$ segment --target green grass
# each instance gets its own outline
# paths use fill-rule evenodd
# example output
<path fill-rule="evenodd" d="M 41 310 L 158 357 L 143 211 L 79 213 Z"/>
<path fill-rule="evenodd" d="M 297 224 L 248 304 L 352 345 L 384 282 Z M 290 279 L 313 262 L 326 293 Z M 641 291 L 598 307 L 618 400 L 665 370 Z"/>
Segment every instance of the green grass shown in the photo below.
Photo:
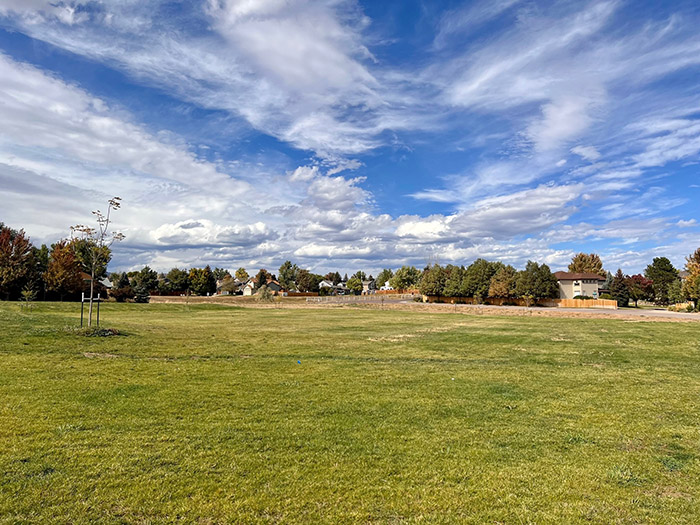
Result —
<path fill-rule="evenodd" d="M 77 304 L 38 304 L 31 313 L 0 303 L 0 523 L 143 523 L 180 522 L 391 523 L 399 522 L 548 523 L 700 523 L 700 324 L 548 318 L 491 317 L 342 308 L 324 310 L 235 308 L 222 306 L 141 305 L 103 305 L 103 323 L 124 335 L 87 338 L 65 327 L 76 323 Z"/>

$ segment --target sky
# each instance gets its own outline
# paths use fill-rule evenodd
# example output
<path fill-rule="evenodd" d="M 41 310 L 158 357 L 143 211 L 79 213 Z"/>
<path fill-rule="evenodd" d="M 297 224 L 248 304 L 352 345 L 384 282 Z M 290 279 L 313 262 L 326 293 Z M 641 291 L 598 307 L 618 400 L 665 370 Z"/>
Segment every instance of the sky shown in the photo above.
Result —
<path fill-rule="evenodd" d="M 203 266 L 275 270 L 287 259 L 318 273 L 366 271 L 370 273 L 407 264 L 467 264 L 480 257 L 522 267 L 530 259 L 564 270 L 575 252 L 598 252 L 607 270 L 638 273 L 657 256 L 667 256 L 678 268 L 700 243 L 700 4 L 696 1 L 583 1 L 253 0 L 0 0 L 0 221 L 27 232 L 37 245 L 69 236 L 71 225 L 91 223 L 91 210 L 103 209 L 111 196 L 123 198 L 112 225 L 127 237 L 114 248 L 110 270 Z"/>

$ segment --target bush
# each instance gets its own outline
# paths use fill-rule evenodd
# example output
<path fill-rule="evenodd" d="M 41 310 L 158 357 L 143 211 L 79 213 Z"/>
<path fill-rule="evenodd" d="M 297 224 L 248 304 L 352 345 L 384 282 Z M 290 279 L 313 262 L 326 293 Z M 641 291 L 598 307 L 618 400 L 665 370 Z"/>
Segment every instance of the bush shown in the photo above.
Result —
<path fill-rule="evenodd" d="M 589 296 L 583 295 L 578 295 L 574 297 L 573 298 L 573 299 L 588 300 L 592 299 L 594 298 Z"/>
<path fill-rule="evenodd" d="M 256 300 L 259 302 L 270 302 L 274 301 L 274 297 L 272 293 L 269 288 L 265 284 L 258 289 L 258 291 L 256 294 Z"/>
<path fill-rule="evenodd" d="M 600 295 L 600 299 L 607 300 L 613 300 L 613 298 L 611 294 L 607 293 L 604 293 Z"/>
<path fill-rule="evenodd" d="M 134 294 L 132 288 L 129 286 L 119 288 L 114 288 L 109 291 L 109 295 L 113 298 L 118 302 L 124 302 L 129 299 L 134 299 Z"/>
<path fill-rule="evenodd" d="M 134 302 L 137 303 L 149 303 L 150 299 L 150 295 L 146 294 L 138 294 L 134 296 Z"/>

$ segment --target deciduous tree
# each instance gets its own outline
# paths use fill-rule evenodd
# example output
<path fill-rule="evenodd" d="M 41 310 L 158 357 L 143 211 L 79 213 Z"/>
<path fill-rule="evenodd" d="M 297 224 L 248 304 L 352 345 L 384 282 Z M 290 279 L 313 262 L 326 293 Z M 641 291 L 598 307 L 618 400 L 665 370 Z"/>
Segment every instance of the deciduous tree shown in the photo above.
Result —
<path fill-rule="evenodd" d="M 587 254 L 583 253 L 578 253 L 573 258 L 568 268 L 569 272 L 578 273 L 591 273 L 603 276 L 606 275 L 602 261 L 598 255 L 594 253 Z"/>
<path fill-rule="evenodd" d="M 391 286 L 396 290 L 406 290 L 415 288 L 418 286 L 421 276 L 421 272 L 412 266 L 403 266 L 396 271 L 394 275 L 390 280 Z"/>
<path fill-rule="evenodd" d="M 627 278 L 626 285 L 627 285 L 629 298 L 634 301 L 636 307 L 638 307 L 638 300 L 647 300 L 652 299 L 654 294 L 653 287 L 653 282 L 640 274 L 636 274 Z"/>
<path fill-rule="evenodd" d="M 688 273 L 683 283 L 682 291 L 685 297 L 690 300 L 693 301 L 695 309 L 700 309 L 700 247 L 695 252 L 687 257 L 685 268 Z"/>
<path fill-rule="evenodd" d="M 356 295 L 359 295 L 363 289 L 362 282 L 358 277 L 353 277 L 347 280 L 346 285 L 347 289 Z"/>
<path fill-rule="evenodd" d="M 90 276 L 90 291 L 88 323 L 91 327 L 95 284 L 95 280 L 105 276 L 108 264 L 111 259 L 111 252 L 110 248 L 113 243 L 124 239 L 124 235 L 119 232 L 111 232 L 109 229 L 111 221 L 111 212 L 119 209 L 121 205 L 121 200 L 118 196 L 108 200 L 107 212 L 103 213 L 99 210 L 93 211 L 97 224 L 95 228 L 85 225 L 72 226 L 71 230 L 74 240 L 72 244 L 76 256 L 81 263 L 85 272 Z"/>
<path fill-rule="evenodd" d="M 13 296 L 18 296 L 26 282 L 32 268 L 32 261 L 31 252 L 32 246 L 28 236 L 26 236 L 23 230 L 14 230 L 0 223 L 0 293 L 5 299 L 9 299 Z"/>
<path fill-rule="evenodd" d="M 248 280 L 250 278 L 248 272 L 242 267 L 238 269 L 237 269 L 235 273 L 235 276 L 239 281 L 244 282 Z"/>
<path fill-rule="evenodd" d="M 384 287 L 390 280 L 393 276 L 393 271 L 390 269 L 383 269 L 378 275 L 376 279 L 376 283 L 378 288 Z"/>
<path fill-rule="evenodd" d="M 44 278 L 48 290 L 57 293 L 62 302 L 65 295 L 80 292 L 83 288 L 83 280 L 80 261 L 78 261 L 73 248 L 68 240 L 62 240 L 52 245 L 47 269 L 44 274 Z"/>

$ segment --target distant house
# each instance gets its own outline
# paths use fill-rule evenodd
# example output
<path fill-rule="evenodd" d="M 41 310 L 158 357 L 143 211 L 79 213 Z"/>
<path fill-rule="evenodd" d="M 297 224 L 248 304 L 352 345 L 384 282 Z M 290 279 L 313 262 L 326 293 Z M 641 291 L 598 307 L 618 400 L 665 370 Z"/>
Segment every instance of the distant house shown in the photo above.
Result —
<path fill-rule="evenodd" d="M 249 278 L 241 287 L 241 291 L 243 296 L 249 296 L 253 295 L 255 288 L 255 282 L 253 278 Z"/>
<path fill-rule="evenodd" d="M 389 281 L 386 281 L 380 288 L 381 291 L 390 291 L 395 289 L 391 286 Z"/>
<path fill-rule="evenodd" d="M 559 290 L 559 295 L 561 299 L 571 299 L 578 296 L 584 296 L 591 297 L 595 299 L 599 298 L 599 287 L 606 281 L 605 277 L 592 273 L 576 273 L 559 271 L 554 273 L 558 282 Z"/>
<path fill-rule="evenodd" d="M 688 271 L 683 270 L 679 272 L 679 278 L 683 281 L 684 281 L 688 278 L 690 274 Z"/>
<path fill-rule="evenodd" d="M 371 294 L 375 292 L 376 290 L 376 281 L 374 280 L 363 280 L 362 283 L 362 294 Z"/>
<path fill-rule="evenodd" d="M 272 292 L 275 294 L 282 292 L 282 288 L 278 281 L 272 280 L 268 280 L 267 284 L 267 288 Z"/>
<path fill-rule="evenodd" d="M 319 288 L 326 288 L 333 289 L 336 287 L 335 286 L 332 281 L 325 279 L 319 283 Z"/>

